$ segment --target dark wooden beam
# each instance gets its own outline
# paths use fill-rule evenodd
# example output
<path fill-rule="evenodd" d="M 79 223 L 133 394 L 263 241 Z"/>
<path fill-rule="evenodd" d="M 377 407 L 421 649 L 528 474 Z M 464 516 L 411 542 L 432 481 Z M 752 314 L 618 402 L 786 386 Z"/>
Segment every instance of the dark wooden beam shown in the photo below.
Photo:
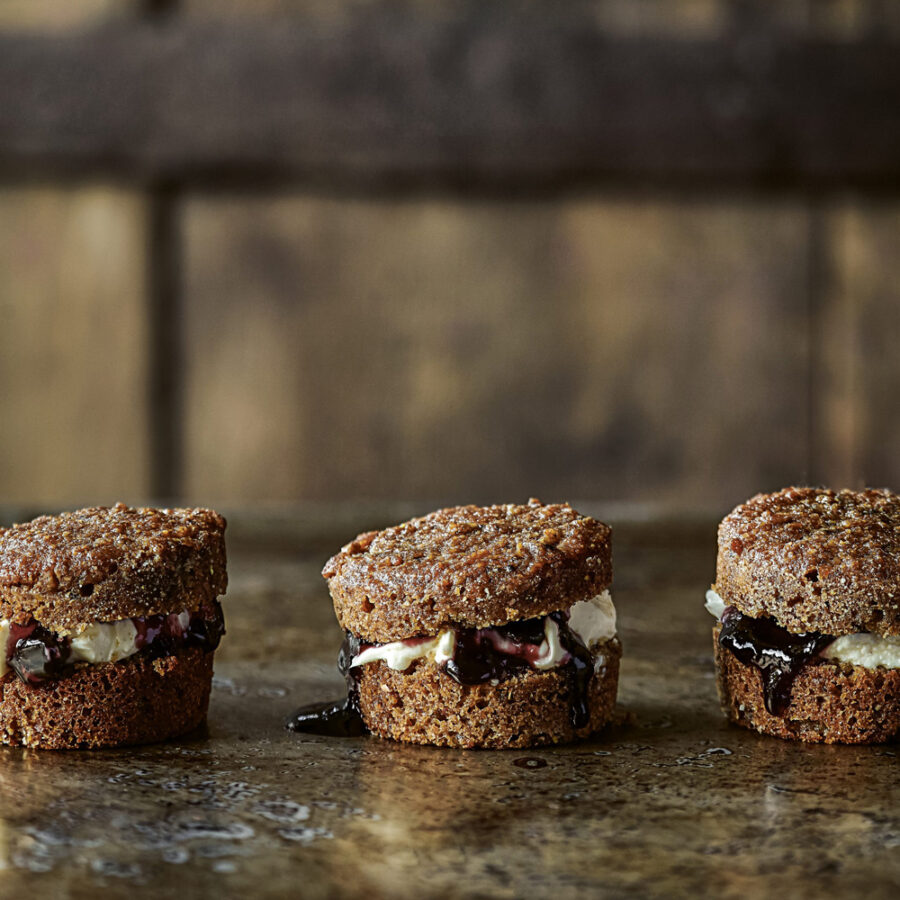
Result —
<path fill-rule="evenodd" d="M 299 19 L 206 24 L 168 18 L 155 22 L 125 22 L 89 32 L 56 37 L 0 34 L 0 175 L 98 173 L 154 180 L 298 178 L 333 185 L 561 185 L 608 180 L 851 186 L 878 190 L 900 186 L 900 46 L 878 42 L 830 44 L 759 31 L 708 42 L 613 38 L 582 17 L 504 17 L 475 10 L 454 20 L 416 12 L 360 14 L 338 25 Z"/>
<path fill-rule="evenodd" d="M 183 244 L 179 219 L 179 194 L 172 186 L 157 182 L 147 196 L 148 223 L 147 234 L 147 288 L 150 362 L 148 392 L 149 437 L 151 448 L 150 496 L 171 500 L 182 496 L 184 427 L 183 414 L 183 368 L 181 288 L 182 284 L 181 249 Z"/>

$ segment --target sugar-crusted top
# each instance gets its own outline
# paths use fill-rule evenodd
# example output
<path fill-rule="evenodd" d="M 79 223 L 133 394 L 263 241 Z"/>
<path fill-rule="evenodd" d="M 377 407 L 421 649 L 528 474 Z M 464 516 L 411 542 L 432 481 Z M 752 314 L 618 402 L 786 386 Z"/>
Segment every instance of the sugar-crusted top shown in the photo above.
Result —
<path fill-rule="evenodd" d="M 96 507 L 41 518 L 0 530 L 0 617 L 22 622 L 32 618 L 63 635 L 87 623 L 113 621 L 134 616 L 193 609 L 225 592 L 227 584 L 224 532 L 227 523 L 219 514 L 207 509 L 134 509 L 118 503 L 114 508 Z"/>
<path fill-rule="evenodd" d="M 329 560 L 324 569 L 340 625 L 367 640 L 381 642 L 435 634 L 447 626 L 482 627 L 526 619 L 567 608 L 604 590 L 611 581 L 611 532 L 607 525 L 578 513 L 567 504 L 544 505 L 534 499 L 526 505 L 466 506 L 444 509 L 381 531 L 362 534 Z"/>
<path fill-rule="evenodd" d="M 734 509 L 719 525 L 716 590 L 726 602 L 749 616 L 771 616 L 787 629 L 795 632 L 818 631 L 837 636 L 866 631 L 883 635 L 900 634 L 900 497 L 886 490 L 843 491 L 792 487 L 773 494 L 760 494 Z"/>

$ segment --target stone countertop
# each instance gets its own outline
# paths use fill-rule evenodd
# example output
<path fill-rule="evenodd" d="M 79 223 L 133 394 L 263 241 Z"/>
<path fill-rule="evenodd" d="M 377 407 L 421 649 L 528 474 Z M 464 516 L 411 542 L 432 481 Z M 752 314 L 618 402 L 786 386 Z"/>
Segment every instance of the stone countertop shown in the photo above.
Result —
<path fill-rule="evenodd" d="M 284 534 L 303 535 L 286 517 L 283 530 L 237 524 L 230 548 L 231 585 L 225 604 L 229 632 L 219 651 L 207 731 L 190 739 L 122 751 L 64 752 L 0 749 L 0 848 L 4 896 L 117 897 L 358 897 L 751 897 L 755 896 L 896 898 L 900 889 L 900 791 L 897 786 L 899 746 L 851 747 L 792 744 L 729 727 L 718 712 L 711 654 L 711 620 L 701 604 L 715 567 L 715 531 L 713 522 L 621 522 L 615 531 L 615 586 L 624 650 L 620 687 L 621 722 L 587 743 L 524 751 L 461 751 L 401 745 L 370 738 L 335 739 L 287 733 L 281 722 L 298 705 L 341 695 L 342 683 L 333 666 L 340 638 L 319 570 L 329 552 L 354 535 L 342 534 L 328 550 L 318 541 L 284 540 Z"/>

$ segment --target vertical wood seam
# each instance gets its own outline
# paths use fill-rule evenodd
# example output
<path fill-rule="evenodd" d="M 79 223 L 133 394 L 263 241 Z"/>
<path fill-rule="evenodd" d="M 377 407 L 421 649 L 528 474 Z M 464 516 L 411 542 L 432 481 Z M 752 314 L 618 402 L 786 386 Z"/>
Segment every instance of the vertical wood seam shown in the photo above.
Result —
<path fill-rule="evenodd" d="M 822 201 L 816 197 L 810 197 L 807 207 L 807 335 L 807 456 L 806 469 L 808 481 L 815 484 L 821 483 L 830 473 L 826 472 L 823 460 L 833 459 L 835 448 L 830 446 L 823 449 L 822 445 L 828 432 L 823 423 L 825 395 L 823 380 L 826 376 L 824 362 L 822 358 L 822 318 L 825 308 L 825 293 L 829 288 L 828 281 L 825 214 L 822 207 Z"/>
<path fill-rule="evenodd" d="M 178 13 L 181 5 L 181 0 L 144 0 L 141 4 L 141 8 L 144 13 L 151 16 L 166 16 Z"/>
<path fill-rule="evenodd" d="M 149 364 L 150 491 L 153 499 L 178 499 L 182 494 L 183 452 L 182 354 L 181 349 L 180 310 L 181 251 L 178 221 L 179 190 L 172 184 L 162 184 L 152 187 L 148 197 L 149 211 L 147 270 L 150 345 Z"/>
<path fill-rule="evenodd" d="M 819 326 L 823 305 L 822 301 L 825 288 L 825 278 L 823 252 L 824 227 L 821 204 L 816 198 L 810 197 L 807 208 L 807 226 L 808 230 L 807 249 L 807 383 L 807 452 L 806 467 L 807 479 L 814 483 L 821 481 L 823 476 L 821 454 L 817 452 L 823 435 L 820 419 L 822 399 L 821 395 L 822 363 L 820 356 Z"/>

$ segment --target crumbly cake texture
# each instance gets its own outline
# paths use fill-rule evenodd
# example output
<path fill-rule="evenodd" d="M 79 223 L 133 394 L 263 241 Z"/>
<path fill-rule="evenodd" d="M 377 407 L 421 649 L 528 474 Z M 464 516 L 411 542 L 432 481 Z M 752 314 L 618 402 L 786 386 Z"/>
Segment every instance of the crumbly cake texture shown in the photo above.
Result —
<path fill-rule="evenodd" d="M 10 745 L 49 749 L 99 748 L 156 742 L 188 733 L 203 723 L 206 717 L 211 685 L 213 654 L 196 649 L 187 650 L 154 660 L 140 655 L 119 662 L 85 666 L 67 677 L 40 687 L 27 687 L 10 671 L 0 681 L 0 742 Z"/>
<path fill-rule="evenodd" d="M 822 659 L 813 660 L 801 669 L 793 683 L 790 703 L 782 716 L 774 716 L 765 709 L 762 675 L 757 667 L 743 663 L 717 642 L 719 625 L 714 631 L 718 690 L 723 711 L 730 722 L 778 738 L 820 743 L 870 744 L 887 742 L 900 736 L 900 669 L 869 669 Z"/>
<path fill-rule="evenodd" d="M 227 583 L 224 532 L 227 523 L 219 514 L 207 509 L 136 509 L 120 504 L 113 507 L 97 507 L 37 518 L 27 523 L 0 530 L 0 617 L 23 623 L 33 618 L 48 629 L 64 635 L 88 623 L 114 621 L 130 617 L 195 609 L 226 591 Z"/>
<path fill-rule="evenodd" d="M 382 531 L 363 533 L 327 562 L 324 570 L 340 625 L 369 642 L 387 642 L 423 635 L 433 635 L 451 626 L 479 628 L 537 617 L 562 609 L 601 593 L 611 582 L 611 532 L 607 525 L 578 513 L 567 504 L 546 505 L 532 499 L 527 505 L 466 506 L 444 509 Z"/>
<path fill-rule="evenodd" d="M 362 666 L 359 683 L 360 711 L 369 730 L 378 736 L 406 742 L 463 748 L 519 748 L 567 742 L 586 737 L 608 724 L 614 712 L 621 650 L 618 640 L 614 638 L 596 649 L 604 654 L 605 662 L 591 681 L 588 696 L 590 719 L 588 725 L 576 731 L 569 719 L 575 678 L 569 668 L 519 673 L 496 684 L 461 685 L 433 665 L 416 663 L 408 672 L 396 672 L 381 662 Z"/>
<path fill-rule="evenodd" d="M 838 636 L 865 631 L 881 635 L 900 635 L 900 497 L 886 490 L 840 491 L 812 488 L 789 488 L 773 494 L 760 494 L 734 509 L 719 525 L 716 590 L 727 604 L 752 617 L 770 616 L 788 630 L 797 633 L 812 631 Z"/>

